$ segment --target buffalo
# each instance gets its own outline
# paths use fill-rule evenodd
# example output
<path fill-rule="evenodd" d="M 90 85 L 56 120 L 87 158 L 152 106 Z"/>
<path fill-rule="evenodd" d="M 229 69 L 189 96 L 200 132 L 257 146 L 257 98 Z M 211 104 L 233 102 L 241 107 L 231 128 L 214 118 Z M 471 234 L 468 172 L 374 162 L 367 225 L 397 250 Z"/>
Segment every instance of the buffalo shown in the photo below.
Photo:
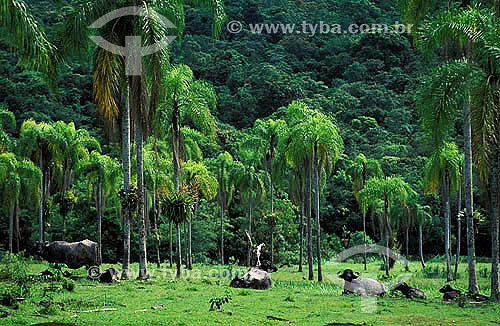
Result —
<path fill-rule="evenodd" d="M 263 290 L 271 288 L 272 282 L 269 274 L 278 270 L 275 265 L 269 261 L 263 260 L 259 266 L 253 267 L 246 273 L 241 278 L 237 276 L 231 281 L 230 286 L 236 288 L 249 288 L 254 289 Z"/>
<path fill-rule="evenodd" d="M 454 289 L 448 284 L 447 284 L 440 289 L 439 292 L 443 293 L 443 301 L 447 301 L 454 300 L 461 296 L 461 291 L 456 289 Z"/>
<path fill-rule="evenodd" d="M 425 299 L 425 295 L 424 292 L 419 289 L 410 287 L 406 282 L 400 282 L 395 285 L 393 289 L 397 291 L 399 291 L 407 298 Z"/>
<path fill-rule="evenodd" d="M 58 263 L 65 264 L 72 269 L 77 269 L 85 265 L 87 269 L 93 266 L 98 266 L 97 253 L 98 247 L 97 243 L 87 239 L 82 241 L 69 243 L 64 241 L 58 241 L 41 243 L 39 242 L 36 243 L 36 254 L 51 263 Z"/>
<path fill-rule="evenodd" d="M 384 285 L 376 280 L 369 278 L 359 278 L 359 273 L 355 273 L 350 269 L 345 269 L 342 274 L 338 271 L 338 277 L 344 279 L 344 290 L 343 294 L 347 294 L 356 293 L 361 296 L 383 296 L 386 292 Z"/>

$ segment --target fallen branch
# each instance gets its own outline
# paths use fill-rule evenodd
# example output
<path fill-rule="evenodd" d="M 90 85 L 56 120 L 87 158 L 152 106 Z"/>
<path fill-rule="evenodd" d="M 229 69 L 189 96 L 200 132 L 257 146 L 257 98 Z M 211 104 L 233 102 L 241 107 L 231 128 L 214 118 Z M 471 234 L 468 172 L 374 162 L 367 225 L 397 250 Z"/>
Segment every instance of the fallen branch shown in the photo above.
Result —
<path fill-rule="evenodd" d="M 351 323 L 346 323 L 332 322 L 334 323 L 329 323 L 325 325 L 332 326 L 366 326 L 366 323 L 359 324 Z"/>
<path fill-rule="evenodd" d="M 265 317 L 269 320 L 272 320 L 281 321 L 289 323 L 295 323 L 291 321 L 286 319 L 272 316 L 269 315 Z"/>
<path fill-rule="evenodd" d="M 86 313 L 101 312 L 112 311 L 116 311 L 119 309 L 113 308 L 104 308 L 100 309 L 89 310 L 81 311 L 72 311 L 76 313 L 78 312 L 79 313 Z"/>

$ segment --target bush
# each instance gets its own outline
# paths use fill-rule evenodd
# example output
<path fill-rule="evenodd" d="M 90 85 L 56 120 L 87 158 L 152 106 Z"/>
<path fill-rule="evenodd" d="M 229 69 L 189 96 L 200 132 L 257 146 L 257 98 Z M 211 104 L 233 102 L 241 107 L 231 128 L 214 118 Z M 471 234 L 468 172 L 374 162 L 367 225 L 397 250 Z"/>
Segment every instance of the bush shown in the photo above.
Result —
<path fill-rule="evenodd" d="M 74 290 L 75 286 L 75 282 L 73 280 L 69 279 L 64 279 L 63 284 L 62 282 L 62 287 L 66 290 L 70 292 L 72 292 Z"/>
<path fill-rule="evenodd" d="M 360 231 L 358 231 L 353 233 L 352 232 L 351 237 L 349 243 L 349 248 L 354 247 L 358 245 L 362 245 L 364 242 L 363 243 L 364 237 L 364 232 Z M 376 243 L 367 235 L 366 236 L 366 244 L 369 245 Z"/>
<path fill-rule="evenodd" d="M 22 253 L 16 254 L 5 254 L 0 263 L 0 279 L 11 281 L 11 285 L 9 289 L 9 293 L 17 297 L 21 297 L 27 295 L 29 291 L 28 265 L 25 260 Z"/>

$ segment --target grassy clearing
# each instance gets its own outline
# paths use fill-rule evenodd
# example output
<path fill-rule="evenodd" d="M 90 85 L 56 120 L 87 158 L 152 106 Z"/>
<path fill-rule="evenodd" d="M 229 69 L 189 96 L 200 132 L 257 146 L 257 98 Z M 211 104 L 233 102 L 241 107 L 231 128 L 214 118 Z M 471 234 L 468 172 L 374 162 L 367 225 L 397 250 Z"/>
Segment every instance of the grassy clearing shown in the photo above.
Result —
<path fill-rule="evenodd" d="M 293 321 L 297 325 L 323 325 L 334 322 L 347 322 L 371 325 L 499 325 L 500 305 L 491 303 L 473 304 L 468 303 L 462 308 L 456 303 L 442 303 L 439 289 L 445 282 L 442 273 L 444 264 L 430 263 L 424 274 L 418 263 L 412 261 L 410 265 L 411 275 L 406 275 L 403 266 L 396 265 L 391 282 L 406 276 L 410 277 L 408 283 L 425 291 L 428 298 L 425 302 L 408 300 L 392 293 L 376 301 L 376 311 L 372 313 L 361 313 L 361 298 L 354 296 L 341 296 L 343 283 L 336 278 L 337 271 L 346 268 L 361 271 L 361 264 L 335 263 L 325 263 L 325 281 L 321 284 L 305 280 L 307 273 L 296 273 L 297 267 L 285 267 L 272 274 L 273 288 L 267 291 L 229 288 L 229 272 L 224 270 L 222 266 L 195 266 L 196 271 L 184 280 L 172 280 L 170 272 L 176 272 L 167 268 L 159 271 L 151 264 L 155 277 L 148 281 L 127 281 L 109 285 L 80 280 L 73 291 L 60 290 L 52 291 L 47 288 L 61 283 L 38 282 L 33 285 L 29 299 L 20 304 L 18 310 L 9 310 L 16 314 L 0 319 L 0 325 L 28 325 L 51 322 L 62 322 L 88 326 L 101 325 L 284 325 L 284 321 L 267 320 L 268 315 Z M 221 311 L 209 312 L 210 299 L 224 296 L 230 290 L 232 302 L 223 305 Z M 489 282 L 487 272 L 490 265 L 479 263 L 478 267 L 480 287 L 483 293 L 488 294 Z M 363 276 L 378 277 L 383 275 L 379 262 L 371 262 Z M 460 267 L 459 279 L 451 285 L 463 290 L 467 287 L 466 265 Z M 38 273 L 46 268 L 48 264 L 30 264 L 30 273 Z M 82 312 L 102 308 L 117 309 L 112 311 L 92 312 Z M 48 306 L 43 301 L 61 303 Z M 81 269 L 75 272 L 85 276 L 85 271 Z M 5 287 L 7 283 L 0 283 L 0 288 Z M 236 269 L 245 272 L 244 266 Z M 1 306 L 0 310 L 8 310 Z"/>

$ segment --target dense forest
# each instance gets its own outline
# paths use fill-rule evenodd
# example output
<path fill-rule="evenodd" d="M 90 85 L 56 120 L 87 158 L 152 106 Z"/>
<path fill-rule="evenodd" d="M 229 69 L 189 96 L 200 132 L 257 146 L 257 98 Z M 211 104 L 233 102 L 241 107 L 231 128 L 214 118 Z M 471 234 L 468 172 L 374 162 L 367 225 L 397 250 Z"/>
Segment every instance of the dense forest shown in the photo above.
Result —
<path fill-rule="evenodd" d="M 466 256 L 468 227 L 476 237 L 475 252 L 478 257 L 492 257 L 492 232 L 495 228 L 496 179 L 498 103 L 497 60 L 498 51 L 493 30 L 499 29 L 494 13 L 498 2 L 484 1 L 468 8 L 468 1 L 321 0 L 227 0 L 223 6 L 226 18 L 217 8 L 219 1 L 191 1 L 183 10 L 185 26 L 178 40 L 145 63 L 146 79 L 119 76 L 120 62 L 104 54 L 89 40 L 78 38 L 79 28 L 68 29 L 69 21 L 84 1 L 31 0 L 28 8 L 43 26 L 47 38 L 62 50 L 46 68 L 25 65 L 27 50 L 21 53 L 10 35 L 0 41 L 1 194 L 0 243 L 2 250 L 29 251 L 35 241 L 91 239 L 100 242 L 103 262 L 121 263 L 124 253 L 124 232 L 130 219 L 130 261 L 144 261 L 147 247 L 148 261 L 173 261 L 177 247 L 186 263 L 250 263 L 252 252 L 249 242 L 266 244 L 263 255 L 282 265 L 316 263 L 332 258 L 343 249 L 367 242 L 388 245 L 400 253 L 424 260 L 436 255 L 445 255 L 448 265 L 458 245 Z M 261 23 L 303 23 L 333 22 L 345 26 L 354 23 L 381 24 L 410 23 L 417 26 L 411 34 L 372 32 L 340 35 L 267 33 L 252 33 L 246 26 Z M 473 141 L 472 198 L 467 197 L 467 172 L 462 107 L 472 100 L 472 137 Z M 463 25 L 449 23 L 451 19 L 474 19 L 482 19 L 484 31 L 446 31 Z M 124 120 L 129 122 L 130 167 L 124 181 Z M 224 23 L 241 20 L 246 25 L 241 33 L 229 33 Z M 473 212 L 465 210 L 468 199 L 473 201 Z M 470 96 L 455 94 L 470 87 Z M 484 78 L 490 80 L 485 87 L 478 86 Z M 102 33 L 127 33 L 126 29 Z M 482 120 L 490 124 L 479 129 Z"/>

